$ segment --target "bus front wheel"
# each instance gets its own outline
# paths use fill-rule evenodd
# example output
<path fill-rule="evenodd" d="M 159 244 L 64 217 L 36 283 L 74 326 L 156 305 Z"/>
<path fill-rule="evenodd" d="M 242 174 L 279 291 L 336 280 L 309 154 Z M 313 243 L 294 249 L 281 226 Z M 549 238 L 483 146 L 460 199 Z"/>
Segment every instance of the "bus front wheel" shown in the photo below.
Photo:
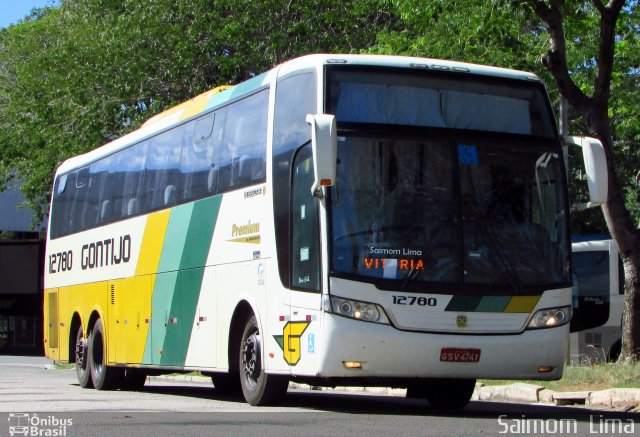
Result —
<path fill-rule="evenodd" d="M 286 392 L 288 385 L 288 378 L 278 375 L 271 375 L 264 372 L 262 360 L 262 342 L 259 328 L 255 316 L 252 315 L 247 321 L 244 329 L 240 346 L 239 366 L 240 374 L 240 383 L 245 400 L 251 405 L 265 405 L 277 402 Z"/>
<path fill-rule="evenodd" d="M 84 340 L 82 324 L 80 325 L 76 333 L 75 354 L 75 366 L 77 377 L 80 387 L 85 388 L 93 388 L 91 376 L 91 369 L 88 358 L 88 339 Z"/>
<path fill-rule="evenodd" d="M 406 396 L 409 398 L 422 398 L 427 400 L 434 409 L 460 409 L 466 406 L 472 397 L 476 381 L 475 379 L 424 379 L 419 380 L 407 387 L 407 392 Z"/>
<path fill-rule="evenodd" d="M 98 319 L 95 324 L 92 332 L 90 336 L 90 341 L 88 346 L 89 352 L 89 362 L 91 373 L 91 377 L 94 387 L 99 390 L 109 390 L 117 388 L 123 376 L 124 369 L 110 366 L 107 365 L 106 346 L 104 331 L 102 320 Z"/>

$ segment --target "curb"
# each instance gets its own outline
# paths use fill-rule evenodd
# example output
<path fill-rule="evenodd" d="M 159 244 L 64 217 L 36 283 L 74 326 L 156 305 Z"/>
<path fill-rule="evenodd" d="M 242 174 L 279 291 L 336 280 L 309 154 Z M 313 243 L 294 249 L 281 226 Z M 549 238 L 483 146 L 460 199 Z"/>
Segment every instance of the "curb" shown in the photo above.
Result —
<path fill-rule="evenodd" d="M 638 410 L 640 406 L 640 389 L 611 389 L 596 391 L 566 392 L 558 392 L 546 389 L 541 386 L 523 383 L 501 386 L 487 386 L 483 384 L 477 384 L 472 400 L 506 400 L 529 403 L 537 403 L 561 405 L 600 405 L 615 408 L 626 408 Z"/>

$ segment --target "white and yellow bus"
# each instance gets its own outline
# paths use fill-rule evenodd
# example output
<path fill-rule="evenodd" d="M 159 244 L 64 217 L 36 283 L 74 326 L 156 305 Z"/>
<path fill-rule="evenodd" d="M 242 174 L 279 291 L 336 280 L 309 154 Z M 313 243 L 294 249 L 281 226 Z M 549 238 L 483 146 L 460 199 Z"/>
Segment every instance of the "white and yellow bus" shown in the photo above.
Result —
<path fill-rule="evenodd" d="M 80 386 L 101 389 L 140 387 L 148 374 L 195 370 L 211 376 L 217 391 L 241 391 L 252 405 L 270 403 L 286 392 L 289 380 L 323 386 L 345 385 L 406 387 L 409 396 L 426 398 L 434 407 L 462 407 L 470 400 L 476 378 L 560 379 L 567 350 L 571 301 L 570 247 L 566 181 L 561 144 L 545 89 L 536 75 L 512 70 L 421 58 L 351 55 L 312 55 L 295 59 L 227 90 L 212 90 L 151 119 L 138 130 L 90 152 L 64 162 L 56 172 L 52 194 L 46 258 L 45 349 L 49 359 L 75 363 Z"/>

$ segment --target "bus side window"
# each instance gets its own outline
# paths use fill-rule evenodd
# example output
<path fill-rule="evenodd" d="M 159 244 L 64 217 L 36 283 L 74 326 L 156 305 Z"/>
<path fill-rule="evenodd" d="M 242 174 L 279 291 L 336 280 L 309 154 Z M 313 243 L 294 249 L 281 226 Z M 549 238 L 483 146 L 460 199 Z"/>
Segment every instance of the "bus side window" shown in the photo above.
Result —
<path fill-rule="evenodd" d="M 167 132 L 150 139 L 146 154 L 145 167 L 145 180 L 144 180 L 146 196 L 145 202 L 147 211 L 151 211 L 166 207 L 174 206 L 179 201 L 180 185 L 180 168 L 182 133 L 182 129 L 179 128 Z M 175 187 L 175 193 L 167 194 L 174 189 Z M 175 144 L 179 144 L 178 148 Z"/>
<path fill-rule="evenodd" d="M 185 129 L 180 166 L 183 182 L 184 200 L 194 200 L 215 194 L 217 189 L 218 169 L 221 142 L 226 110 L 222 109 L 204 116 L 186 125 Z"/>
<path fill-rule="evenodd" d="M 265 182 L 266 160 L 266 140 L 268 105 L 268 90 L 265 90 L 229 106 L 224 131 L 221 155 L 221 163 L 218 176 L 218 193 L 254 184 Z"/>
<path fill-rule="evenodd" d="M 57 200 L 53 202 L 52 215 L 52 221 L 51 238 L 57 238 L 70 232 L 69 218 L 75 192 L 75 186 L 76 174 L 75 173 L 66 174 L 58 177 L 56 191 Z"/>
<path fill-rule="evenodd" d="M 144 166 L 147 150 L 147 142 L 143 142 L 124 150 L 120 155 L 120 163 L 119 167 L 124 170 L 125 174 L 122 193 L 121 216 L 126 217 L 138 215 L 141 211 L 145 194 L 143 187 Z"/>
<path fill-rule="evenodd" d="M 320 261 L 319 226 L 317 200 L 311 194 L 310 188 L 314 181 L 313 163 L 310 144 L 301 150 L 296 156 L 293 168 L 293 174 L 291 204 L 291 226 L 292 244 L 291 257 L 292 287 L 310 291 L 320 291 Z"/>
<path fill-rule="evenodd" d="M 71 207 L 68 217 L 69 217 L 69 227 L 71 232 L 76 232 L 82 229 L 82 225 L 85 199 L 86 199 L 88 190 L 87 186 L 88 184 L 88 175 L 89 171 L 88 166 L 75 171 L 76 180 L 75 178 L 75 189 Z"/>

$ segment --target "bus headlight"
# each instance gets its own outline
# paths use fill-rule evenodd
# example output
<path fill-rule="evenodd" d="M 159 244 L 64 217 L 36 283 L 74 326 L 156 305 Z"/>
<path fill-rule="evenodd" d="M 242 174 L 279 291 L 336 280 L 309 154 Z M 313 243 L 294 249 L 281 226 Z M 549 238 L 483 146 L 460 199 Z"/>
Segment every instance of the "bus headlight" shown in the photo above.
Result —
<path fill-rule="evenodd" d="M 569 306 L 562 307 L 543 309 L 537 311 L 529 323 L 528 329 L 534 329 L 558 327 L 566 324 L 570 322 L 572 308 Z"/>
<path fill-rule="evenodd" d="M 383 309 L 377 304 L 342 298 L 333 296 L 327 296 L 323 296 L 324 305 L 324 309 L 334 314 L 358 320 L 376 323 L 389 324 L 389 320 L 386 315 Z"/>

